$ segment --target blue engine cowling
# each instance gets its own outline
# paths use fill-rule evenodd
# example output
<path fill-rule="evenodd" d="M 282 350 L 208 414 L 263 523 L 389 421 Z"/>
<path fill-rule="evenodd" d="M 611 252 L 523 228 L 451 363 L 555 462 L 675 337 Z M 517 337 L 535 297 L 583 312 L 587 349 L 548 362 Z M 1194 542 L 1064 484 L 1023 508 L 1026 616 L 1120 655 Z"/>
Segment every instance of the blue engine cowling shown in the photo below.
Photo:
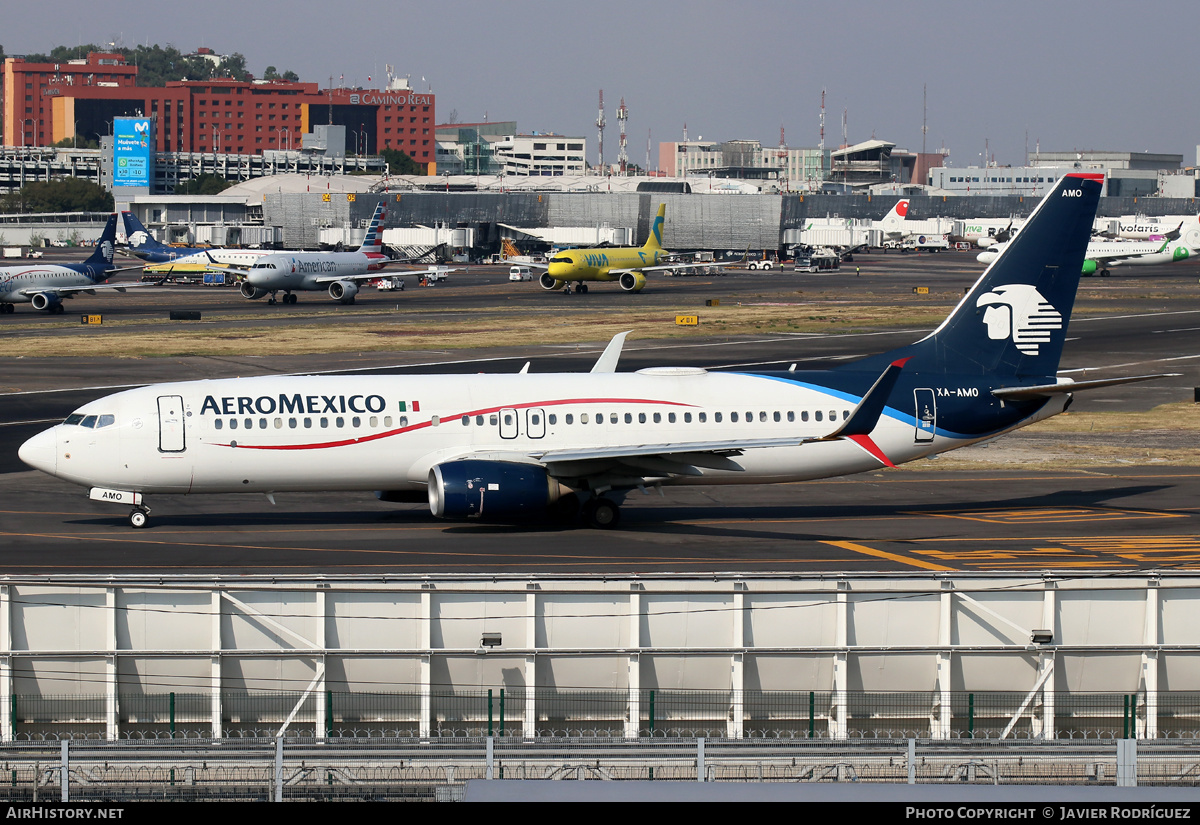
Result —
<path fill-rule="evenodd" d="M 464 459 L 435 465 L 429 472 L 428 497 L 431 511 L 434 516 L 447 519 L 477 519 L 495 521 L 544 517 L 549 506 L 571 491 L 550 477 L 543 466 L 513 462 Z"/>
<path fill-rule="evenodd" d="M 32 296 L 31 303 L 34 309 L 40 310 L 52 309 L 62 304 L 61 296 L 56 293 L 49 292 L 45 293 L 38 293 Z"/>

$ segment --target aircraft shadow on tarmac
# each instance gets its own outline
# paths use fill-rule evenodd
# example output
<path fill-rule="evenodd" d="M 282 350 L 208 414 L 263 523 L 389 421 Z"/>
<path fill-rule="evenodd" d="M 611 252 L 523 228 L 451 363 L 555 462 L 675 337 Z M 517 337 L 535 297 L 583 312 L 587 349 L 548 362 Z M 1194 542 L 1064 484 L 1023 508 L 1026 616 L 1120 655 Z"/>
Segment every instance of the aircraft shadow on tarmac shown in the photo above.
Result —
<path fill-rule="evenodd" d="M 1062 489 L 1026 496 L 987 500 L 920 502 L 822 504 L 674 505 L 623 507 L 621 525 L 612 535 L 646 531 L 718 536 L 727 538 L 764 536 L 764 532 L 745 528 L 745 521 L 804 521 L 808 519 L 836 522 L 867 518 L 906 517 L 916 515 L 1059 508 L 1119 508 L 1113 501 L 1158 493 L 1173 487 L 1167 483 L 1098 489 Z M 549 533 L 578 530 L 576 521 L 532 521 L 513 523 L 472 522 L 468 523 L 438 520 L 423 506 L 386 511 L 349 509 L 289 511 L 174 513 L 156 509 L 147 532 L 152 533 L 155 527 L 210 529 L 214 527 L 232 528 L 316 526 L 327 528 L 348 527 L 400 528 L 435 525 L 444 528 L 443 533 L 467 535 Z M 93 527 L 108 526 L 128 529 L 124 511 L 116 511 L 110 515 L 91 515 L 65 519 L 64 524 Z M 830 531 L 791 533 L 791 537 L 818 540 L 842 537 L 832 523 Z M 1135 509 L 1151 518 L 1166 512 L 1139 504 Z"/>

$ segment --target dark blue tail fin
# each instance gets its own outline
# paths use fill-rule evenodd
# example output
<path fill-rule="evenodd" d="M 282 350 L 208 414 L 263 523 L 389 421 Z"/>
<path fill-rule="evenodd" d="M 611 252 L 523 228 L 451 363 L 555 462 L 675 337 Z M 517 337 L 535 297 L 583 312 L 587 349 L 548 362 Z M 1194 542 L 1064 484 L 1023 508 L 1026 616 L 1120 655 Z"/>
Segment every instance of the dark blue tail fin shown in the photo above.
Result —
<path fill-rule="evenodd" d="M 126 211 L 121 213 L 124 230 L 130 250 L 136 253 L 140 251 L 153 252 L 171 251 L 170 247 L 156 240 L 153 236 L 140 222 L 132 212 Z"/>
<path fill-rule="evenodd" d="M 1056 374 L 1104 178 L 1100 174 L 1073 173 L 1060 180 L 1035 209 L 1026 223 L 1001 255 L 987 269 L 946 320 L 930 335 L 914 344 L 880 357 L 890 362 L 901 356 L 912 358 L 909 371 L 1008 376 L 1052 376 Z"/>
<path fill-rule="evenodd" d="M 112 268 L 115 248 L 117 212 L 109 216 L 104 230 L 96 243 L 95 250 L 92 254 L 84 263 L 90 267 L 98 267 L 102 270 Z"/>

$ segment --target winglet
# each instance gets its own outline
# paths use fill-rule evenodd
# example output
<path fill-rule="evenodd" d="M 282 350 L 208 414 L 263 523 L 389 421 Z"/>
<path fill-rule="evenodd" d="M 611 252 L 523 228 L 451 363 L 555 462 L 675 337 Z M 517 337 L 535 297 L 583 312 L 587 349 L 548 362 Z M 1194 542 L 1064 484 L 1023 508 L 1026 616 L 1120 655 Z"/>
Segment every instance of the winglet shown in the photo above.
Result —
<path fill-rule="evenodd" d="M 846 437 L 869 436 L 876 426 L 889 396 L 899 377 L 901 370 L 911 358 L 903 358 L 890 363 L 840 428 L 821 440 L 830 440 Z"/>
<path fill-rule="evenodd" d="M 613 337 L 590 371 L 592 373 L 615 373 L 618 362 L 622 352 L 625 339 L 631 331 L 626 331 L 617 334 Z"/>

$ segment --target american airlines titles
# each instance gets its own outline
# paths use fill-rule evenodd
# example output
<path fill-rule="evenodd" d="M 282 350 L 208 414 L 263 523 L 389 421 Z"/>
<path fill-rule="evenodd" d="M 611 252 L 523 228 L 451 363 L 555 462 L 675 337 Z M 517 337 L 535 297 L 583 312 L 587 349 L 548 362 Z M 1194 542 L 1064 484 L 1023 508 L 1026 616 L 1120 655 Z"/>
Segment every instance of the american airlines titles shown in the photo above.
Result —
<path fill-rule="evenodd" d="M 329 261 L 308 261 L 300 259 L 292 261 L 296 271 L 300 273 L 310 273 L 335 272 L 337 268 L 336 263 Z"/>
<path fill-rule="evenodd" d="M 238 415 L 284 413 L 304 413 L 311 414 L 334 413 L 381 413 L 386 407 L 386 400 L 380 395 L 329 396 L 325 395 L 281 394 L 277 396 L 239 397 L 224 396 L 218 399 L 207 395 L 202 403 L 201 414 L 209 412 L 219 415 Z"/>

